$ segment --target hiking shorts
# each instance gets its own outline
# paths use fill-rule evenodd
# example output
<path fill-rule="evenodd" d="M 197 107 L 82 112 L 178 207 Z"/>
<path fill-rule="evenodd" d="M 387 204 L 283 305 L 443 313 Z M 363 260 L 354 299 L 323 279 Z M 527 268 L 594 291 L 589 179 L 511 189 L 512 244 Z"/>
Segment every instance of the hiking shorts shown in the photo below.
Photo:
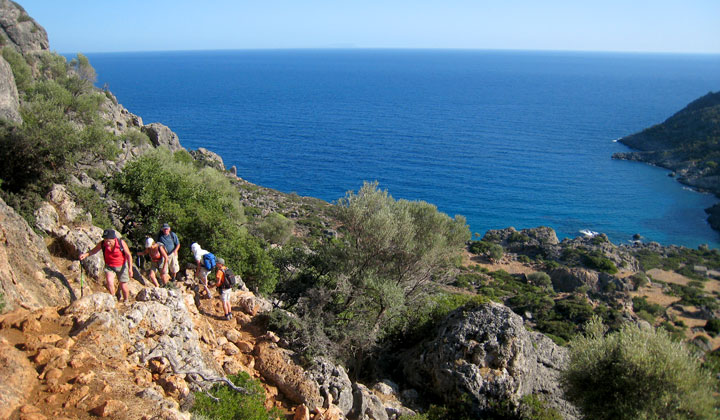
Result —
<path fill-rule="evenodd" d="M 110 272 L 115 273 L 117 278 L 120 283 L 129 283 L 129 274 L 127 268 L 127 264 L 123 264 L 122 266 L 118 267 L 112 267 L 105 264 L 104 272 Z"/>
<path fill-rule="evenodd" d="M 232 289 L 220 289 L 220 298 L 222 302 L 229 302 Z"/>
<path fill-rule="evenodd" d="M 164 267 L 164 262 L 165 261 L 162 260 L 158 261 L 151 261 L 151 271 L 155 271 L 156 270 L 162 275 L 167 275 L 168 273 L 168 268 L 170 267 Z"/>
<path fill-rule="evenodd" d="M 170 273 L 178 273 L 180 270 L 177 254 L 171 253 L 169 254 L 168 255 L 168 268 Z M 168 273 L 163 273 L 166 274 Z"/>

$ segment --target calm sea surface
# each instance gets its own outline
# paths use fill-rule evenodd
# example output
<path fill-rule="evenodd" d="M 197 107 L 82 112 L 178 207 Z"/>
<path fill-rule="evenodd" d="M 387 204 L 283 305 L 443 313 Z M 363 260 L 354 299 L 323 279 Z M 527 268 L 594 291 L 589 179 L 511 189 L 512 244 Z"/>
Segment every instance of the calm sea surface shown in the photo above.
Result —
<path fill-rule="evenodd" d="M 637 232 L 648 240 L 695 247 L 703 243 L 720 248 L 720 236 L 706 225 L 703 209 L 717 202 L 715 197 L 688 190 L 668 176 L 668 171 L 638 163 L 611 160 L 612 153 L 629 150 L 614 140 L 665 120 L 697 97 L 720 89 L 720 56 L 581 53 L 419 50 L 269 50 L 265 51 L 225 51 L 87 54 L 99 75 L 98 86 L 106 83 L 124 106 L 147 122 L 160 122 L 169 126 L 189 150 L 204 147 L 220 154 L 228 167 L 236 165 L 240 177 L 267 187 L 333 201 L 361 187 L 363 180 L 376 180 L 396 198 L 429 201 L 450 215 L 464 214 L 473 232 L 483 234 L 490 228 L 550 226 L 562 237 L 575 237 L 582 228 L 606 233 L 615 242 L 626 242 Z"/>

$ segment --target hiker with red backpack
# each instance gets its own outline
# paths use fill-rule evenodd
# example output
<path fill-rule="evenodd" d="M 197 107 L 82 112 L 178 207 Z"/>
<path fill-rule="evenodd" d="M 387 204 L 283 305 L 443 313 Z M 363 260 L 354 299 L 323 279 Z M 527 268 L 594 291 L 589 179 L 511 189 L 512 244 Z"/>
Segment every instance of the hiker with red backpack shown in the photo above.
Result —
<path fill-rule="evenodd" d="M 217 281 L 215 285 L 219 292 L 226 321 L 232 319 L 232 314 L 231 310 L 230 297 L 231 292 L 236 283 L 236 279 L 234 273 L 226 266 L 223 258 L 218 257 L 216 260 L 216 277 Z"/>
<path fill-rule="evenodd" d="M 216 259 L 214 255 L 208 251 L 201 248 L 198 243 L 193 243 L 191 246 L 191 251 L 196 262 L 195 278 L 200 280 L 206 292 L 208 298 L 213 297 L 208 287 L 208 275 L 212 269 L 216 267 Z"/>
<path fill-rule="evenodd" d="M 109 229 L 103 232 L 102 239 L 94 248 L 87 252 L 79 255 L 81 261 L 89 256 L 93 255 L 102 249 L 105 265 L 104 269 L 106 280 L 106 287 L 113 296 L 117 290 L 114 283 L 115 278 L 117 277 L 122 295 L 122 301 L 128 302 L 129 296 L 129 292 L 128 283 L 133 272 L 132 259 L 129 248 L 125 242 L 117 237 L 116 231 Z"/>

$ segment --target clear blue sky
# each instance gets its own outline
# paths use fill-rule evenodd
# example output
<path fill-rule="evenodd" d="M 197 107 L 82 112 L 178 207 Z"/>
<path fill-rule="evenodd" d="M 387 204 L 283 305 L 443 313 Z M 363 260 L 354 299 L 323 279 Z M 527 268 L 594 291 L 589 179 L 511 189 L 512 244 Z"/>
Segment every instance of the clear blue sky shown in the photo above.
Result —
<path fill-rule="evenodd" d="M 204 0 L 16 0 L 48 31 L 51 49 L 59 53 L 219 49 L 360 47 L 365 48 L 442 48 L 669 52 L 698 53 L 720 53 L 720 0 L 493 0 Z"/>

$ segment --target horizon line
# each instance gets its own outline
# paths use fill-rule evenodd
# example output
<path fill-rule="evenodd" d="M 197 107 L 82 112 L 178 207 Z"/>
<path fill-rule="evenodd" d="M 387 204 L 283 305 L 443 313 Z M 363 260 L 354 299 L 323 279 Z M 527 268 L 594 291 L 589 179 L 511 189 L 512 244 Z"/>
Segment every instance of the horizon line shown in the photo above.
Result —
<path fill-rule="evenodd" d="M 57 52 L 61 55 L 89 54 L 156 53 L 185 52 L 210 52 L 233 51 L 307 51 L 328 50 L 347 51 L 351 50 L 366 51 L 372 50 L 399 51 L 466 51 L 489 52 L 523 52 L 546 53 L 580 53 L 603 54 L 661 55 L 712 56 L 720 56 L 720 51 L 716 52 L 638 51 L 596 50 L 558 49 L 484 48 L 442 47 L 367 47 L 345 46 L 328 46 L 324 47 L 265 47 L 233 48 L 189 49 L 146 50 L 98 51 Z"/>

